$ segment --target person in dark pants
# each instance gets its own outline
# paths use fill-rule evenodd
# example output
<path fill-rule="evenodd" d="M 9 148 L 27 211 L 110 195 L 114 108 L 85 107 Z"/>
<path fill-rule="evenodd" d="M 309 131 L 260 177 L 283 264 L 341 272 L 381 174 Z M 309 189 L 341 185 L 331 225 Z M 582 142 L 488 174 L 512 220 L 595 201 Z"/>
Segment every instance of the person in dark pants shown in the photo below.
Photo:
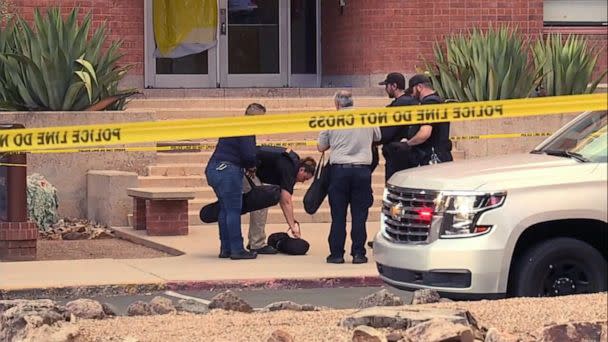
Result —
<path fill-rule="evenodd" d="M 242 136 L 238 137 L 220 138 L 205 170 L 207 181 L 217 196 L 220 207 L 218 219 L 220 240 L 221 244 L 219 258 L 229 258 L 234 260 L 243 259 L 253 259 L 257 257 L 257 253 L 244 250 L 241 228 L 241 216 L 243 185 L 243 179 L 246 169 L 253 173 L 256 164 L 256 136 Z"/>
<path fill-rule="evenodd" d="M 408 139 L 403 140 L 411 149 L 410 153 L 414 161 L 415 166 L 425 165 L 452 161 L 453 159 L 451 152 L 452 148 L 452 143 L 450 139 L 450 122 L 440 122 L 431 124 L 413 125 L 409 127 Z M 418 99 L 422 105 L 443 103 L 444 101 L 433 88 L 430 78 L 423 74 L 419 74 L 412 77 L 408 82 L 409 90 L 414 98 Z"/>
<path fill-rule="evenodd" d="M 383 146 L 382 149 L 383 156 L 386 162 L 385 167 L 385 182 L 395 173 L 408 168 L 410 164 L 408 156 L 400 147 L 399 143 L 401 139 L 408 138 L 408 125 L 400 125 L 394 126 L 380 127 L 382 138 L 377 144 Z M 385 90 L 389 98 L 395 99 L 386 107 L 392 107 L 418 105 L 418 100 L 412 97 L 410 92 L 407 92 L 405 88 L 406 84 L 404 76 L 400 73 L 393 72 L 388 74 L 385 80 L 378 85 L 385 85 Z M 375 145 L 372 150 L 373 156 L 372 171 L 378 163 L 379 159 L 377 147 Z"/>
<path fill-rule="evenodd" d="M 344 263 L 346 232 L 346 220 L 347 210 L 350 205 L 352 222 L 351 233 L 352 244 L 351 248 L 352 262 L 356 264 L 367 263 L 365 244 L 367 238 L 366 227 L 369 207 L 373 204 L 373 198 L 371 184 L 371 168 L 372 156 L 370 148 L 373 142 L 380 139 L 380 128 L 360 128 L 354 129 L 324 131 L 320 133 L 318 140 L 318 151 L 323 152 L 331 148 L 330 157 L 330 170 L 328 194 L 332 221 L 328 240 L 331 254 L 325 259 L 329 263 Z M 338 110 L 349 109 L 353 106 L 352 94 L 347 91 L 339 91 L 335 97 L 335 105 Z"/>

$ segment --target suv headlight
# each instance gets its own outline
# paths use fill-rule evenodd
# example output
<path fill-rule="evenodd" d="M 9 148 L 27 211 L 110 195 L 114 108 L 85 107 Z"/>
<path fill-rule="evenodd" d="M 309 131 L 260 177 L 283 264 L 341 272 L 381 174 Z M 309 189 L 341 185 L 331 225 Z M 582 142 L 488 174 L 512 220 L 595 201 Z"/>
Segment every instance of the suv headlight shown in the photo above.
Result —
<path fill-rule="evenodd" d="M 439 234 L 441 238 L 458 238 L 475 236 L 487 233 L 493 227 L 490 225 L 477 225 L 477 221 L 483 212 L 499 207 L 504 203 L 506 196 L 506 192 L 492 193 L 466 192 L 441 192 L 436 199 L 436 213 L 443 216 Z"/>

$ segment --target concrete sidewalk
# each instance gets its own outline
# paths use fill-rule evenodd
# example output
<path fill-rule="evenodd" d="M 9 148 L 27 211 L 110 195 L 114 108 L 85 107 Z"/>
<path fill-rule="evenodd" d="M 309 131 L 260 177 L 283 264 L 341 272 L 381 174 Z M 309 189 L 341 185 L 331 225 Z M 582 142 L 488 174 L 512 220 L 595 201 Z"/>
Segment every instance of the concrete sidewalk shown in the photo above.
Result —
<path fill-rule="evenodd" d="M 183 255 L 163 258 L 143 259 L 107 259 L 19 262 L 0 262 L 0 290 L 5 291 L 32 289 L 78 287 L 112 285 L 153 284 L 168 288 L 211 288 L 220 286 L 233 287 L 257 285 L 261 287 L 273 286 L 282 287 L 301 285 L 311 287 L 318 283 L 320 287 L 325 287 L 322 283 L 337 285 L 357 284 L 361 285 L 378 284 L 377 272 L 373 260 L 371 250 L 368 250 L 369 264 L 353 265 L 349 256 L 350 244 L 347 240 L 346 253 L 346 263 L 341 265 L 327 264 L 324 259 L 328 254 L 327 238 L 330 224 L 302 224 L 303 237 L 312 245 L 306 256 L 271 255 L 260 255 L 256 260 L 242 260 L 218 259 L 219 241 L 217 227 L 212 225 L 191 227 L 189 235 L 172 237 L 148 237 L 144 231 L 136 231 L 129 227 L 115 229 L 120 234 L 124 234 L 153 243 L 164 245 L 174 250 L 183 251 Z M 379 222 L 368 222 L 368 240 L 372 239 L 379 226 Z M 267 234 L 285 230 L 284 224 L 267 225 Z M 247 227 L 243 227 L 243 236 L 247 235 Z"/>

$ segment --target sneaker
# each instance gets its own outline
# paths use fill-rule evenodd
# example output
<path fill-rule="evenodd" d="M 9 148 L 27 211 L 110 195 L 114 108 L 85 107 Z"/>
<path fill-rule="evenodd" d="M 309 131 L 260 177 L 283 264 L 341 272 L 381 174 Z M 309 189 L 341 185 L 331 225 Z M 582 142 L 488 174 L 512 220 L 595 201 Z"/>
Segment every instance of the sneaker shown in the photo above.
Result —
<path fill-rule="evenodd" d="M 230 258 L 230 254 L 231 254 L 229 250 L 221 250 L 218 256 L 220 258 Z"/>
<path fill-rule="evenodd" d="M 264 254 L 271 255 L 276 254 L 279 252 L 274 248 L 271 246 L 267 245 L 263 247 L 256 249 L 250 249 L 251 252 L 254 252 L 258 254 Z"/>
<path fill-rule="evenodd" d="M 363 264 L 368 262 L 368 258 L 366 256 L 362 255 L 354 255 L 352 261 L 353 264 Z"/>
<path fill-rule="evenodd" d="M 327 257 L 326 260 L 327 263 L 339 264 L 343 264 L 345 261 L 343 257 L 339 256 L 331 256 L 331 255 Z"/>
<path fill-rule="evenodd" d="M 230 259 L 235 260 L 253 259 L 257 258 L 257 253 L 249 251 L 243 250 L 243 251 L 236 253 L 231 253 L 230 255 Z"/>

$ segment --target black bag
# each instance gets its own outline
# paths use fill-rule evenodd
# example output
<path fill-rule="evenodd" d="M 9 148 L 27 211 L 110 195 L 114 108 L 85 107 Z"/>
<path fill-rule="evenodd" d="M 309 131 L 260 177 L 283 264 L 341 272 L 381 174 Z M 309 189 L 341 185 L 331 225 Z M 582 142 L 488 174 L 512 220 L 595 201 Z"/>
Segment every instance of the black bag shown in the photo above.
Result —
<path fill-rule="evenodd" d="M 247 176 L 246 178 L 251 186 L 251 191 L 243 194 L 242 199 L 242 203 L 241 215 L 250 212 L 270 207 L 275 205 L 279 202 L 281 193 L 280 185 L 255 185 L 251 179 Z M 213 223 L 218 221 L 220 206 L 218 201 L 216 201 L 203 207 L 200 211 L 199 216 L 202 222 L 207 223 Z"/>
<path fill-rule="evenodd" d="M 303 202 L 304 202 L 304 207 L 306 212 L 311 215 L 317 211 L 327 196 L 329 184 L 329 170 L 330 164 L 324 160 L 324 152 L 320 159 L 311 185 L 305 194 Z"/>
<path fill-rule="evenodd" d="M 279 252 L 291 255 L 305 255 L 309 249 L 310 245 L 306 240 L 302 239 L 298 239 L 290 237 L 287 233 L 281 232 L 271 234 L 268 238 L 268 245 L 278 250 Z"/>

